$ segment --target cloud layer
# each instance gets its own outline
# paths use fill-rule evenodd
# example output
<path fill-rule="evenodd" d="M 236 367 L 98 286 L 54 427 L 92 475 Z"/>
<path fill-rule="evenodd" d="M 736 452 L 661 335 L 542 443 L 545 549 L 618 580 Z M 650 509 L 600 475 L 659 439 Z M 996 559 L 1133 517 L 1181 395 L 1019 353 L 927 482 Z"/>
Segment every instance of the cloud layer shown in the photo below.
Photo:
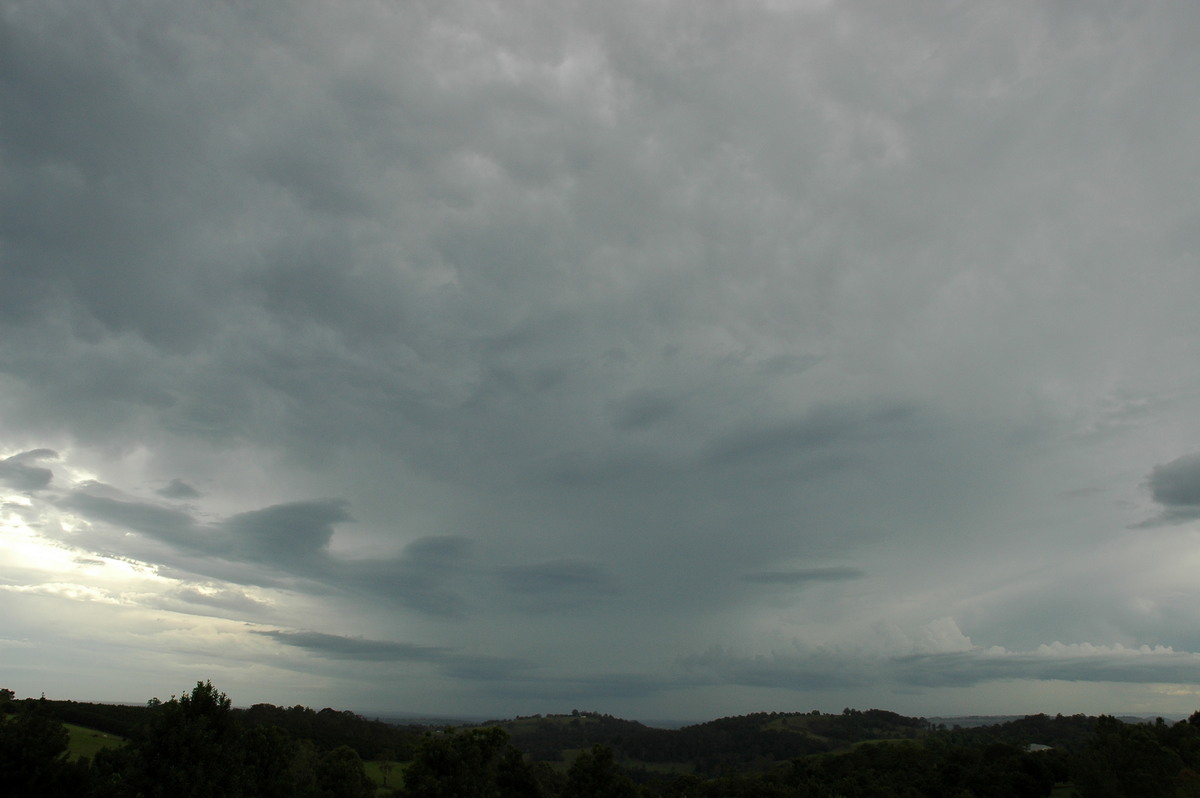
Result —
<path fill-rule="evenodd" d="M 17 691 L 140 701 L 210 676 L 237 699 L 488 715 L 562 710 L 561 701 L 629 716 L 697 718 L 764 708 L 882 706 L 923 715 L 1026 710 L 1193 712 L 1197 616 L 1197 520 L 1200 516 L 1197 219 L 1200 12 L 1188 6 L 1111 4 L 894 7 L 885 3 L 479 3 L 268 8 L 12 0 L 0 12 L 0 606 L 17 623 L 0 640 Z"/>

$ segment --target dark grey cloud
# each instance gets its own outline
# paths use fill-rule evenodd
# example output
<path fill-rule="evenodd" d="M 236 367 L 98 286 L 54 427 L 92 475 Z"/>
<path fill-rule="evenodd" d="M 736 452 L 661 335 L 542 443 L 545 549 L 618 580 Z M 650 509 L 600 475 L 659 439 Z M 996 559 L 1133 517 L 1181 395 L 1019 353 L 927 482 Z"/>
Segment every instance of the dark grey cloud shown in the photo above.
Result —
<path fill-rule="evenodd" d="M 1197 597 L 1186 536 L 1128 536 L 1141 475 L 1121 472 L 1194 438 L 1199 328 L 1194 195 L 1200 168 L 1196 8 L 931 3 L 915 10 L 885 3 L 617 4 L 373 4 L 344 15 L 311 0 L 276 6 L 7 1 L 0 11 L 0 435 L 8 453 L 47 445 L 63 453 L 52 472 L 31 453 L 0 462 L 14 555 L 39 542 L 70 549 L 76 571 L 134 573 L 148 563 L 174 611 L 253 616 L 273 626 L 321 626 L 298 612 L 357 611 L 365 635 L 385 638 L 411 623 L 446 647 L 438 675 L 503 670 L 449 654 L 539 651 L 543 681 L 581 698 L 593 694 L 664 697 L 661 678 L 702 686 L 855 683 L 855 695 L 912 686 L 897 660 L 888 679 L 820 647 L 850 636 L 872 643 L 874 621 L 909 630 L 950 614 L 1008 656 L 954 653 L 922 663 L 939 683 L 1007 668 L 1055 638 L 1191 647 Z M 754 651 L 796 635 L 819 652 L 800 664 L 773 657 L 666 675 L 660 663 L 713 641 Z M 1146 483 L 1165 524 L 1200 518 L 1196 463 L 1185 458 L 1157 467 Z M 23 589 L 66 560 L 46 551 L 0 575 Z M 431 679 L 428 700 L 467 701 Z M 283 589 L 268 611 L 241 599 Z M 325 658 L 331 675 L 352 660 Z"/>
<path fill-rule="evenodd" d="M 371 640 L 312 632 L 272 630 L 255 632 L 284 644 L 304 649 L 322 656 L 331 658 L 376 661 L 415 661 L 428 662 L 443 659 L 450 651 L 444 647 L 421 645 L 391 641 Z"/>
<path fill-rule="evenodd" d="M 0 461 L 0 480 L 16 490 L 27 491 L 39 490 L 48 487 L 53 477 L 53 472 L 49 469 L 30 464 L 46 459 L 57 459 L 57 453 L 48 449 L 36 449 L 17 454 Z"/>
<path fill-rule="evenodd" d="M 680 664 L 686 671 L 707 674 L 721 682 L 758 687 L 821 690 L 860 688 L 879 683 L 922 688 L 969 687 L 1000 680 L 1046 680 L 1076 682 L 1161 683 L 1200 684 L 1197 666 L 1200 662 L 1200 654 L 1161 648 L 1128 649 L 1119 647 L 1069 646 L 1056 643 L 1031 652 L 1017 652 L 1000 649 L 976 649 L 895 656 L 887 656 L 816 649 L 802 654 L 736 655 L 719 648 L 680 659 Z"/>
<path fill-rule="evenodd" d="M 468 610 L 468 601 L 456 587 L 464 581 L 465 569 L 471 555 L 472 541 L 455 536 L 433 536 L 415 540 L 405 546 L 399 557 L 370 560 L 345 560 L 329 564 L 336 583 L 369 599 L 388 598 L 409 608 L 441 618 L 463 618 Z"/>
<path fill-rule="evenodd" d="M 188 512 L 128 498 L 115 498 L 105 486 L 93 485 L 74 491 L 62 500 L 60 505 L 89 519 L 136 532 L 171 547 L 185 556 L 175 559 L 158 552 L 142 554 L 179 568 L 182 573 L 198 573 L 243 584 L 276 585 L 281 574 L 374 600 L 387 599 L 417 611 L 441 617 L 460 617 L 466 609 L 466 600 L 450 586 L 460 577 L 471 546 L 467 539 L 449 536 L 420 538 L 407 545 L 397 557 L 359 559 L 333 556 L 328 550 L 337 524 L 353 521 L 345 501 L 333 499 L 286 503 L 237 514 L 216 523 L 200 523 Z M 94 544 L 111 556 L 112 537 L 95 537 Z M 243 566 L 266 567 L 266 572 Z"/>
<path fill-rule="evenodd" d="M 225 520 L 221 527 L 230 537 L 234 556 L 276 565 L 285 564 L 292 566 L 313 567 L 327 557 L 327 549 L 334 534 L 334 525 L 354 521 L 348 511 L 346 502 L 341 500 L 322 500 L 283 504 L 238 514 Z"/>
<path fill-rule="evenodd" d="M 1139 526 L 1180 523 L 1200 518 L 1200 453 L 1184 456 L 1155 467 L 1147 479 L 1154 501 L 1163 506 L 1162 515 L 1144 522 Z"/>
<path fill-rule="evenodd" d="M 1200 654 L 1168 650 L 1096 650 L 1084 652 L 1063 646 L 1054 646 L 1043 652 L 995 653 L 983 652 L 954 652 L 899 658 L 890 663 L 888 668 L 901 683 L 924 687 L 967 687 L 989 681 L 1020 679 L 1089 682 L 1200 684 Z"/>
<path fill-rule="evenodd" d="M 457 536 L 431 536 L 414 540 L 404 548 L 401 559 L 407 566 L 416 569 L 435 572 L 451 569 L 468 557 L 472 543 L 468 538 Z"/>
<path fill-rule="evenodd" d="M 648 392 L 637 392 L 626 397 L 613 401 L 610 405 L 614 426 L 621 430 L 634 430 L 662 422 L 680 409 L 680 399 Z"/>
<path fill-rule="evenodd" d="M 203 495 L 193 487 L 181 479 L 177 478 L 172 480 L 169 484 L 156 491 L 157 494 L 166 498 L 182 500 L 199 498 Z"/>
<path fill-rule="evenodd" d="M 452 678 L 473 681 L 489 681 L 513 677 L 518 671 L 529 669 L 530 664 L 519 659 L 470 654 L 447 647 L 347 637 L 316 632 L 272 630 L 253 632 L 273 639 L 282 644 L 302 649 L 320 657 L 361 662 L 398 663 L 431 663 Z"/>
<path fill-rule="evenodd" d="M 764 655 L 749 657 L 736 655 L 718 646 L 703 653 L 684 656 L 679 659 L 679 665 L 687 673 L 714 680 L 718 683 L 770 688 L 783 688 L 797 690 L 824 690 L 859 687 L 880 676 L 865 660 L 845 657 L 836 652 L 814 651 L 801 656 Z"/>
<path fill-rule="evenodd" d="M 1191 455 L 1178 458 L 1164 465 L 1156 466 L 1149 477 L 1149 484 L 1152 490 L 1154 500 L 1169 507 L 1181 506 L 1192 507 L 1200 507 L 1200 455 Z"/>
<path fill-rule="evenodd" d="M 843 566 L 773 571 L 763 571 L 746 574 L 739 578 L 743 581 L 758 584 L 792 586 L 803 586 L 810 583 L 819 582 L 833 582 L 860 579 L 865 576 L 864 572 L 856 568 Z"/>
<path fill-rule="evenodd" d="M 4 220 L 0 234 L 16 251 L 18 263 L 37 266 L 34 270 L 12 269 L 15 290 L 1 300 L 8 319 L 46 312 L 63 299 L 89 311 L 81 320 L 115 331 L 132 330 L 154 342 L 175 347 L 185 346 L 208 327 L 203 298 L 209 291 L 189 295 L 177 271 L 153 268 L 164 249 L 181 243 L 174 210 L 154 202 L 141 203 L 132 189 L 139 184 L 156 193 L 181 172 L 178 156 L 187 149 L 201 147 L 202 132 L 176 114 L 160 114 L 154 109 L 171 83 L 179 78 L 182 52 L 167 45 L 165 24 L 147 20 L 148 46 L 114 49 L 97 47 L 97 38 L 122 27 L 118 12 L 97 8 L 45 10 L 35 23 L 7 14 L 0 26 L 5 54 L 0 69 L 5 78 L 6 111 L 2 125 L 7 175 L 0 199 Z M 128 81 L 143 70 L 160 76 L 147 91 L 128 92 Z M 156 245 L 145 233 L 152 227 L 160 227 Z M 191 285 L 201 289 L 203 277 Z"/>
<path fill-rule="evenodd" d="M 504 567 L 500 572 L 501 583 L 520 608 L 537 611 L 569 610 L 590 605 L 619 593 L 615 580 L 596 563 L 570 560 L 557 560 L 527 565 Z"/>
<path fill-rule="evenodd" d="M 327 549 L 337 523 L 352 521 L 345 502 L 340 500 L 322 500 L 281 504 L 234 515 L 214 525 L 199 523 L 190 512 L 128 498 L 115 498 L 106 486 L 92 485 L 74 491 L 62 500 L 61 505 L 90 519 L 138 532 L 185 552 L 256 563 L 306 576 L 322 575 L 329 559 Z"/>
<path fill-rule="evenodd" d="M 747 428 L 712 442 L 706 453 L 706 460 L 715 465 L 733 465 L 747 461 L 783 459 L 831 450 L 840 445 L 844 446 L 906 432 L 918 418 L 917 409 L 909 404 L 898 403 L 881 407 L 831 406 L 815 408 L 803 418 L 768 427 Z"/>
<path fill-rule="evenodd" d="M 61 502 L 64 507 L 80 514 L 89 519 L 136 531 L 153 539 L 170 545 L 184 551 L 218 555 L 227 548 L 225 541 L 210 531 L 198 526 L 192 516 L 186 512 L 139 501 L 116 498 L 101 493 L 103 486 L 91 486 L 70 492 Z"/>

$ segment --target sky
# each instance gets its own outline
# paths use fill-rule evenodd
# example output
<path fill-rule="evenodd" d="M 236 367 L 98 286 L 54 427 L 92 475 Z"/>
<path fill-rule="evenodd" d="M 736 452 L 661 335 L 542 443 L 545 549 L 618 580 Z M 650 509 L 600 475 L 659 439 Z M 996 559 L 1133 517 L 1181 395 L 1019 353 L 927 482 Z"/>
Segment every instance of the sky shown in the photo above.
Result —
<path fill-rule="evenodd" d="M 1187 715 L 1200 707 L 1200 4 L 1165 2 L 940 2 L 936 0 L 369 1 L 7 0 L 0 7 L 0 684 L 22 696 L 142 702 L 210 680 L 235 702 L 495 718 L 586 709 L 636 719 L 702 720 L 751 712 L 882 708 L 910 715 L 1137 712 Z"/>

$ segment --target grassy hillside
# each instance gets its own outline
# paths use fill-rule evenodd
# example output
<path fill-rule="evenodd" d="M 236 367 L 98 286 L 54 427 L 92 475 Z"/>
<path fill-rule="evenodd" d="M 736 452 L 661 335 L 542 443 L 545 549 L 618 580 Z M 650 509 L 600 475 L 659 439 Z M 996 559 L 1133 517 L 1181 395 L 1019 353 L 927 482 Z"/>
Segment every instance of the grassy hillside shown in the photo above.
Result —
<path fill-rule="evenodd" d="M 98 751 L 107 748 L 114 748 L 125 744 L 124 738 L 99 730 L 68 723 L 63 723 L 70 736 L 69 742 L 68 755 L 71 760 L 76 760 L 82 757 L 93 758 Z"/>

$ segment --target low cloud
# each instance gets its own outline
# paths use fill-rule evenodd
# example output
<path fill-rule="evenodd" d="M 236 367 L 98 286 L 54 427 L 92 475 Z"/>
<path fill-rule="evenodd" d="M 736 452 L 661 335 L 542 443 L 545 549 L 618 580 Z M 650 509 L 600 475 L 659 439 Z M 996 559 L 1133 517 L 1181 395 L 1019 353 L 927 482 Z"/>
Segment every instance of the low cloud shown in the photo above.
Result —
<path fill-rule="evenodd" d="M 417 661 L 424 662 L 435 661 L 445 657 L 449 652 L 447 648 L 390 641 L 371 640 L 312 632 L 291 632 L 280 630 L 254 632 L 289 646 L 297 647 L 326 658 L 374 661 Z"/>
<path fill-rule="evenodd" d="M 641 429 L 658 424 L 679 412 L 680 406 L 679 400 L 652 392 L 641 391 L 611 402 L 609 406 L 613 424 L 618 430 L 627 431 Z"/>
<path fill-rule="evenodd" d="M 549 700 L 569 702 L 577 704 L 612 699 L 639 699 L 710 683 L 707 679 L 677 673 L 662 675 L 627 672 L 579 673 L 568 676 L 550 676 L 539 674 L 534 678 L 525 677 L 506 681 L 491 688 L 499 695 L 525 702 L 529 701 L 544 702 Z"/>
<path fill-rule="evenodd" d="M 269 574 L 284 575 L 376 600 L 385 598 L 426 614 L 443 617 L 462 617 L 466 601 L 448 585 L 461 574 L 461 566 L 469 555 L 469 540 L 450 536 L 420 538 L 407 545 L 398 557 L 370 559 L 334 557 L 328 550 L 338 524 L 354 521 L 345 500 L 332 499 L 285 503 L 241 513 L 211 524 L 202 524 L 186 511 L 133 499 L 103 485 L 91 484 L 70 493 L 61 503 L 63 508 L 118 530 L 129 530 L 168 546 L 185 557 L 176 560 L 159 556 L 158 563 L 178 568 L 185 573 L 199 573 L 239 584 L 270 585 L 278 584 Z"/>
<path fill-rule="evenodd" d="M 529 668 L 529 663 L 513 658 L 469 654 L 449 647 L 349 637 L 309 631 L 270 630 L 253 632 L 288 646 L 301 649 L 327 659 L 380 663 L 428 663 L 436 666 L 446 676 L 473 681 L 489 681 L 512 677 L 517 671 Z"/>
<path fill-rule="evenodd" d="M 166 498 L 178 500 L 199 498 L 202 494 L 190 485 L 180 479 L 176 478 L 171 481 L 168 485 L 156 491 L 157 494 Z"/>
<path fill-rule="evenodd" d="M 287 503 L 235 515 L 225 521 L 221 528 L 230 536 L 233 552 L 238 559 L 247 559 L 276 565 L 283 564 L 304 569 L 320 567 L 321 561 L 327 557 L 327 548 L 334 535 L 334 525 L 352 521 L 346 502 L 334 499 Z"/>
<path fill-rule="evenodd" d="M 34 491 L 46 488 L 53 478 L 53 472 L 49 469 L 29 464 L 45 459 L 57 459 L 57 453 L 49 449 L 35 449 L 14 455 L 0 461 L 0 481 L 12 488 L 21 491 Z"/>
<path fill-rule="evenodd" d="M 418 539 L 408 544 L 398 557 L 373 560 L 330 560 L 331 577 L 340 586 L 371 598 L 389 598 L 409 608 L 428 615 L 446 618 L 463 618 L 468 610 L 467 600 L 453 587 L 464 575 L 464 568 L 470 556 L 471 540 L 455 536 L 433 536 Z"/>
<path fill-rule="evenodd" d="M 599 566 L 593 563 L 573 560 L 556 560 L 536 564 L 508 567 L 501 570 L 500 577 L 503 587 L 519 608 L 536 611 L 549 611 L 575 609 L 591 604 L 618 593 L 614 580 Z"/>
<path fill-rule="evenodd" d="M 190 604 L 212 607 L 217 609 L 242 613 L 261 611 L 269 605 L 240 590 L 229 588 L 194 586 L 181 586 L 169 594 L 170 598 Z"/>
<path fill-rule="evenodd" d="M 997 647 L 961 652 L 950 652 L 893 659 L 886 668 L 899 683 L 923 687 L 972 686 L 983 682 L 1008 679 L 1053 680 L 1077 682 L 1107 682 L 1200 684 L 1200 653 L 1182 652 L 1163 646 L 1130 648 L 1119 645 L 1064 644 L 1056 642 L 1030 651 L 1011 651 Z"/>
<path fill-rule="evenodd" d="M 712 465 L 733 465 L 744 462 L 789 458 L 848 446 L 858 442 L 894 435 L 912 421 L 916 411 L 912 405 L 883 403 L 877 406 L 857 407 L 852 405 L 819 407 L 801 418 L 772 426 L 747 428 L 721 437 L 707 448 L 705 460 Z"/>
<path fill-rule="evenodd" d="M 788 653 L 739 655 L 719 647 L 679 660 L 686 671 L 706 673 L 719 682 L 760 687 L 823 690 L 889 685 L 899 688 L 967 687 L 1000 680 L 1049 680 L 1083 682 L 1163 683 L 1200 684 L 1200 653 L 1177 651 L 1167 646 L 1129 648 L 1119 645 L 1063 644 L 1058 642 L 1027 651 L 1013 651 L 998 646 L 893 656 L 819 648 Z"/>
<path fill-rule="evenodd" d="M 217 554 L 222 552 L 224 546 L 210 531 L 206 534 L 186 512 L 139 501 L 105 495 L 105 486 L 91 485 L 70 493 L 61 503 L 63 507 L 92 520 L 135 531 L 153 539 L 191 553 Z"/>
<path fill-rule="evenodd" d="M 778 571 L 763 571 L 746 574 L 741 577 L 742 581 L 758 584 L 792 586 L 798 587 L 817 582 L 830 582 L 854 580 L 863 578 L 865 574 L 861 570 L 850 567 L 827 567 Z"/>
<path fill-rule="evenodd" d="M 156 597 L 185 612 L 242 614 L 274 627 L 344 631 L 321 614 L 347 613 L 375 638 L 430 629 L 447 651 L 391 649 L 466 677 L 504 671 L 463 651 L 525 656 L 585 693 L 592 669 L 617 674 L 594 688 L 613 692 L 710 643 L 835 639 L 847 646 L 695 661 L 698 682 L 861 683 L 855 701 L 901 686 L 1113 669 L 1163 676 L 1183 654 L 1052 656 L 1036 647 L 1049 640 L 1116 641 L 1200 650 L 1191 535 L 1130 535 L 1126 528 L 1200 521 L 1200 456 L 1163 441 L 1200 441 L 1195 414 L 1198 273 L 1182 267 L 1200 248 L 1194 217 L 1199 4 L 1154 5 L 1112 15 L 1092 4 L 666 3 L 531 6 L 531 14 L 493 13 L 488 2 L 360 4 L 352 15 L 311 0 L 285 5 L 6 0 L 0 23 L 0 393 L 1 583 L 62 582 L 65 596 L 108 572 L 115 597 L 126 557 L 140 608 Z M 949 625 L 886 648 L 874 624 L 904 627 L 943 615 L 962 617 L 986 650 Z M 464 705 L 463 691 L 430 678 L 394 700 Z M 74 602 L 57 623 L 86 631 L 96 625 L 98 600 Z M 329 702 L 363 688 L 350 675 L 325 682 Z M 96 692 L 130 673 L 88 666 Z M 76 666 L 42 654 L 29 673 Z M 985 699 L 948 691 L 940 707 Z M 1115 698 L 1097 686 L 1090 709 Z M 141 652 L 145 636 L 113 641 Z M 1144 278 L 1130 296 L 1130 261 Z M 707 712 L 681 695 L 680 712 Z"/>
<path fill-rule="evenodd" d="M 1136 526 L 1143 527 L 1182 523 L 1200 518 L 1200 454 L 1191 454 L 1155 467 L 1147 478 L 1146 485 L 1150 488 L 1154 501 L 1163 506 L 1163 513 Z"/>

